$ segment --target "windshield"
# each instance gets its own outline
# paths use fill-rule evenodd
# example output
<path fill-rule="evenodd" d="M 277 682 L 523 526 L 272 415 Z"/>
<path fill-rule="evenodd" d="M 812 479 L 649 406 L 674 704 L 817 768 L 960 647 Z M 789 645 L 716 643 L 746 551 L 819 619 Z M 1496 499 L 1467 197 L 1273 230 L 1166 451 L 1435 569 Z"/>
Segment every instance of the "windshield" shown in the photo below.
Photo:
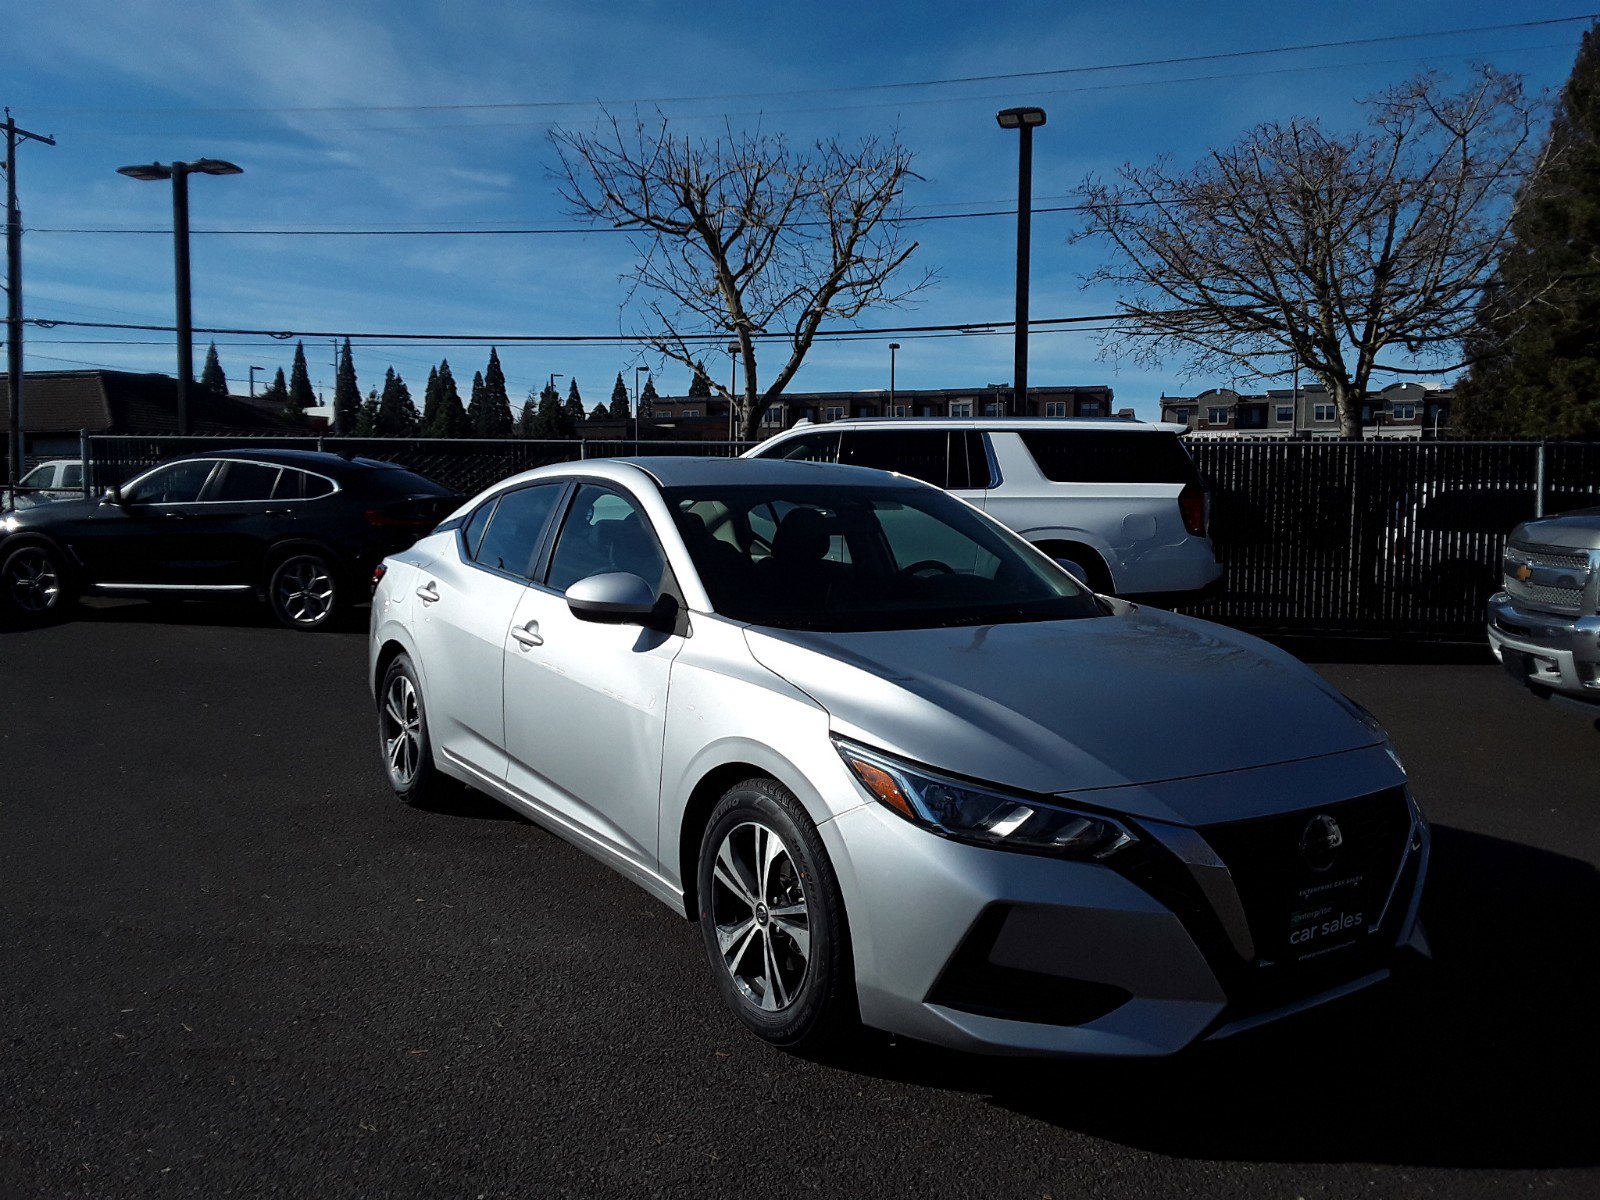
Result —
<path fill-rule="evenodd" d="M 667 488 L 663 491 L 716 611 L 735 620 L 776 627 L 838 631 L 882 630 L 1068 619 L 1102 615 L 1100 602 L 1041 554 L 962 503 L 935 489 L 887 482 L 883 485 L 721 486 Z"/>

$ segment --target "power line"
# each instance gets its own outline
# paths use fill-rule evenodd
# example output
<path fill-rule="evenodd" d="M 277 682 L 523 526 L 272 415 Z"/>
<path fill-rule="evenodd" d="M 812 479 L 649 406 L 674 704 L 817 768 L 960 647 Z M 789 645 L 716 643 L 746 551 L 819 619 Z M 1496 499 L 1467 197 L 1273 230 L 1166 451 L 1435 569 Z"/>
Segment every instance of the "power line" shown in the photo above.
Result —
<path fill-rule="evenodd" d="M 193 333 L 222 336 L 265 337 L 279 343 L 294 339 L 336 338 L 406 345 L 457 344 L 467 347 L 486 344 L 645 346 L 663 338 L 621 333 L 595 334 L 485 334 L 307 330 L 275 330 L 228 327 L 195 327 Z M 819 331 L 814 341 L 866 340 L 886 336 L 1003 334 L 1015 327 L 1012 320 L 988 321 Z M 80 328 L 162 333 L 176 333 L 175 325 L 28 318 L 27 323 L 42 328 Z M 1030 320 L 1030 328 L 1043 333 L 1053 327 L 1129 320 L 1129 314 L 1105 313 Z M 726 331 L 683 334 L 680 340 L 693 344 L 715 344 L 727 341 Z M 758 341 L 787 341 L 789 333 L 754 332 L 749 336 Z"/>
<path fill-rule="evenodd" d="M 915 80 L 775 90 L 629 98 L 390 105 L 355 105 L 232 107 L 59 108 L 47 111 L 64 113 L 105 112 L 133 115 L 180 114 L 301 114 L 355 112 L 393 112 L 518 111 L 586 107 L 593 104 L 619 106 L 707 102 L 909 90 L 925 88 L 1041 79 L 1206 62 L 1223 62 L 1288 54 L 1427 40 L 1438 38 L 1554 27 L 1593 21 L 1600 17 L 1600 11 L 1575 15 L 1470 27 L 1339 40 L 1037 70 Z"/>

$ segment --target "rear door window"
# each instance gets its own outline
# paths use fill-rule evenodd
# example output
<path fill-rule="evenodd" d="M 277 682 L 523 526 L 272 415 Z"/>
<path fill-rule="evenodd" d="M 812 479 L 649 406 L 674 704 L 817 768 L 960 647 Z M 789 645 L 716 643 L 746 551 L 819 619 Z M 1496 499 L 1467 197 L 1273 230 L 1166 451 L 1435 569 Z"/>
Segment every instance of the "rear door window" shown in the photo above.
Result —
<path fill-rule="evenodd" d="M 1019 436 L 1045 477 L 1053 482 L 1199 484 L 1199 473 L 1176 435 L 1165 431 L 1085 429 L 1039 430 L 1019 430 Z"/>
<path fill-rule="evenodd" d="M 501 495 L 477 547 L 475 559 L 482 566 L 531 579 L 543 534 L 563 489 L 560 483 L 549 483 L 514 490 Z"/>
<path fill-rule="evenodd" d="M 281 470 L 279 466 L 239 461 L 231 461 L 224 464 L 219 476 L 213 481 L 206 499 L 214 501 L 264 501 L 271 498 Z"/>

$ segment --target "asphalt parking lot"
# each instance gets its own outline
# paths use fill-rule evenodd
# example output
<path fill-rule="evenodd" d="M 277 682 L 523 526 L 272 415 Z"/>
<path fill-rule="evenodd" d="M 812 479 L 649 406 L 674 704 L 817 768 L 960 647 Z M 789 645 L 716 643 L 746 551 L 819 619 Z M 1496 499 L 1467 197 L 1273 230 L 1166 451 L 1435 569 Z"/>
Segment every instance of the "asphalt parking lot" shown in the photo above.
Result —
<path fill-rule="evenodd" d="M 95 606 L 69 625 L 0 633 L 0 1196 L 794 1195 L 1445 1197 L 1600 1194 L 1597 1112 L 1600 882 L 1600 730 L 1524 696 L 1472 655 L 1400 664 L 1326 660 L 1317 667 L 1388 724 L 1436 830 L 1435 859 L 1424 914 L 1437 962 L 1383 990 L 1275 1029 L 1152 1064 L 1036 1063 L 967 1058 L 904 1042 L 874 1041 L 844 1064 L 804 1062 L 759 1044 L 720 1005 L 695 929 L 575 849 L 481 798 L 443 812 L 404 809 L 391 798 L 378 767 L 360 634 L 293 634 L 229 609 L 166 611 L 134 603 Z"/>

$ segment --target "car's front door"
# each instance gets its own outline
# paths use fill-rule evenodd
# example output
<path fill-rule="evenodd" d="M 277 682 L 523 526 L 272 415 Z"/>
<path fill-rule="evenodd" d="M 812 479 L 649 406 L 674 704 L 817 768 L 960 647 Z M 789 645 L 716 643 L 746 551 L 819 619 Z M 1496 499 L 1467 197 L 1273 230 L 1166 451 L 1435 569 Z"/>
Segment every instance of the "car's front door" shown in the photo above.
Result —
<path fill-rule="evenodd" d="M 504 703 L 509 785 L 577 825 L 609 849 L 653 872 L 656 868 L 661 763 L 669 674 L 683 639 L 674 632 L 579 620 L 566 605 L 565 590 L 573 583 L 596 574 L 619 571 L 638 575 L 660 591 L 676 591 L 658 541 L 638 501 L 620 489 L 586 482 L 575 489 L 555 541 L 545 579 L 527 590 L 514 615 L 507 642 Z"/>
<path fill-rule="evenodd" d="M 498 785 L 505 778 L 505 744 L 502 687 L 508 631 L 538 556 L 546 528 L 566 485 L 549 483 L 509 490 L 482 503 L 455 538 L 455 543 L 420 572 L 412 600 L 413 632 L 421 660 L 430 730 L 435 752 Z"/>
<path fill-rule="evenodd" d="M 196 556 L 195 540 L 203 535 L 206 523 L 190 519 L 218 462 L 208 459 L 189 459 L 165 464 L 138 479 L 122 491 L 119 504 L 103 504 L 74 538 L 74 548 L 94 581 L 111 586 L 152 584 L 172 586 L 187 580 L 181 565 Z"/>

